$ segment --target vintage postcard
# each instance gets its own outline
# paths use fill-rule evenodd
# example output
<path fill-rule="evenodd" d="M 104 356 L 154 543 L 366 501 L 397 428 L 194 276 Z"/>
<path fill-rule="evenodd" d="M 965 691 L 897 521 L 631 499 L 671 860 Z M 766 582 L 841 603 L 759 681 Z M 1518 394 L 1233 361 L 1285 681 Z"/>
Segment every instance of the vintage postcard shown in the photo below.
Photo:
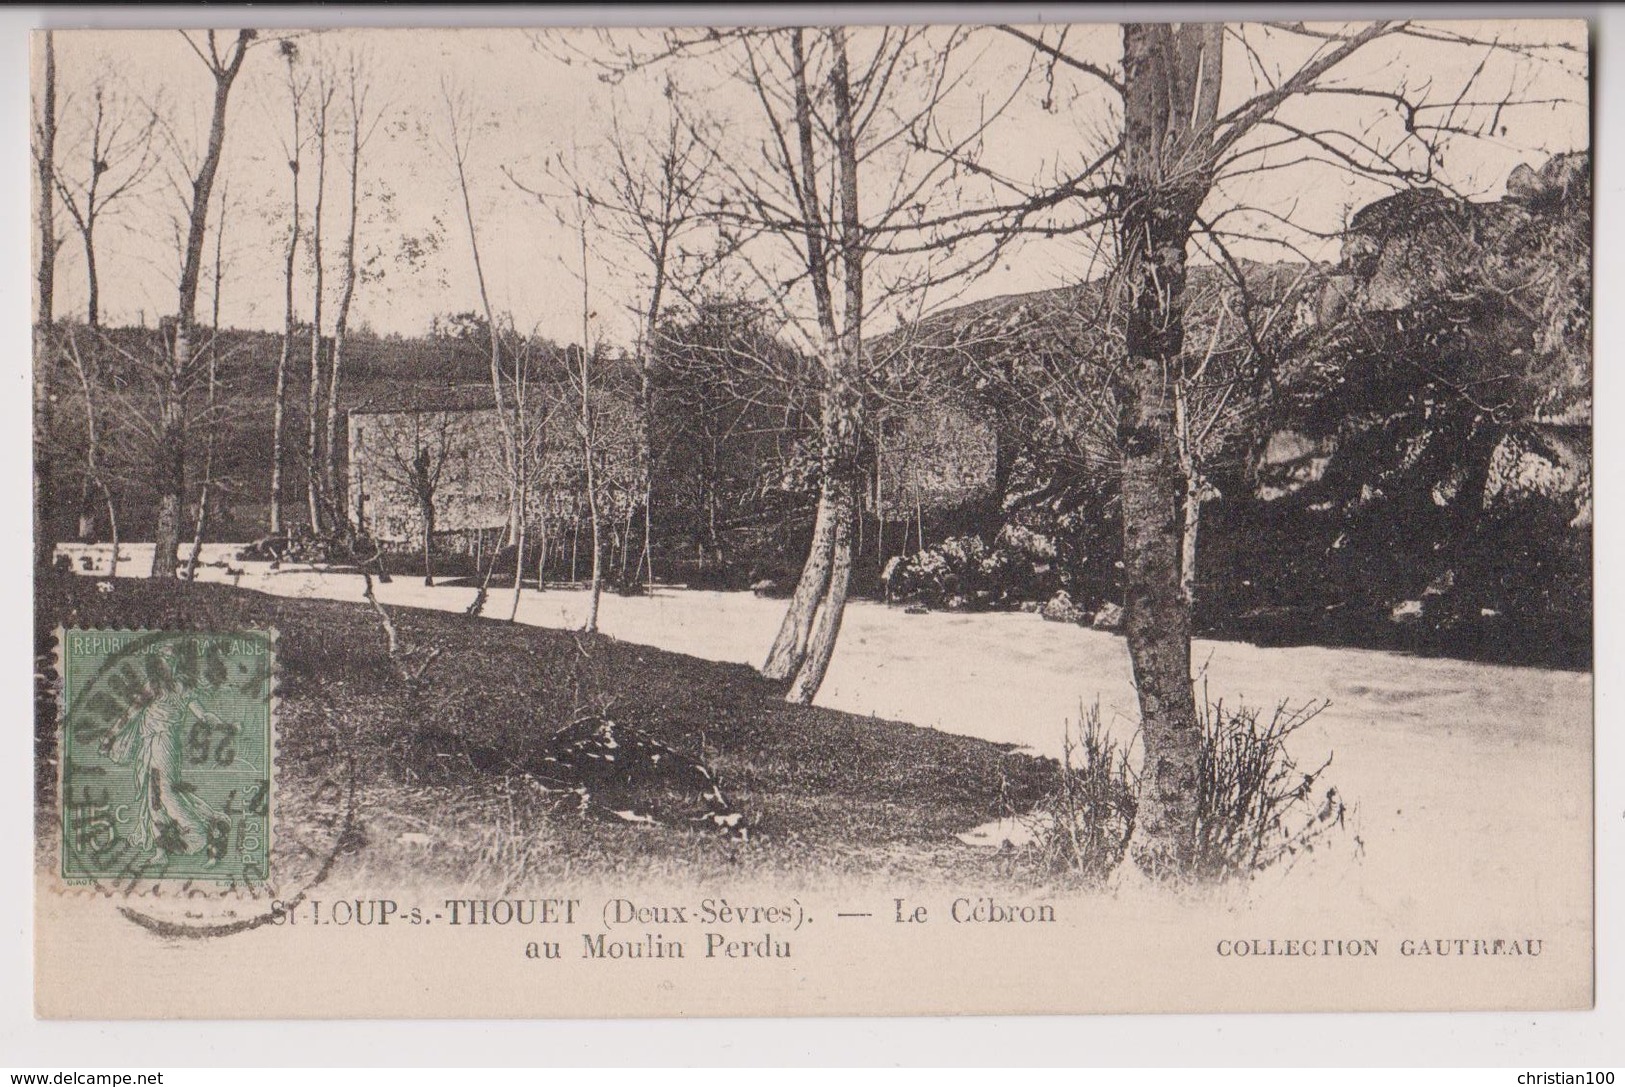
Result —
<path fill-rule="evenodd" d="M 35 1003 L 45 1018 L 761 1016 L 1590 1008 L 1593 1000 L 1592 186 L 1589 27 L 1575 20 L 1281 22 L 628 28 L 50 30 L 32 39 L 36 710 Z"/>

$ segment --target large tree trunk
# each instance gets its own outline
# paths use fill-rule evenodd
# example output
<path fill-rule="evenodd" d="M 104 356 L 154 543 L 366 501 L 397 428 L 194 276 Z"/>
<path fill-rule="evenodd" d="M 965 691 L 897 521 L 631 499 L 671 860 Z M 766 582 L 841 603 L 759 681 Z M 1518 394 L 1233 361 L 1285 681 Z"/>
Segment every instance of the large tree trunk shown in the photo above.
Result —
<path fill-rule="evenodd" d="M 1129 359 L 1123 420 L 1122 511 L 1124 538 L 1125 628 L 1138 695 L 1145 760 L 1132 847 L 1135 860 L 1149 872 L 1185 872 L 1194 854 L 1197 807 L 1197 766 L 1200 738 L 1190 671 L 1190 615 L 1181 590 L 1178 496 L 1181 492 L 1172 416 L 1162 379 L 1162 360 L 1142 356 Z"/>
<path fill-rule="evenodd" d="M 848 591 L 852 563 L 853 523 L 857 512 L 858 436 L 861 430 L 861 395 L 854 382 L 850 367 L 844 359 L 837 363 L 829 378 L 823 405 L 822 481 L 814 542 L 797 594 L 812 580 L 818 584 L 806 613 L 797 613 L 794 599 L 784 624 L 794 618 L 798 625 L 790 634 L 797 639 L 795 662 L 789 674 L 796 676 L 786 696 L 792 702 L 811 703 L 832 658 Z M 770 678 L 782 678 L 765 669 Z M 780 640 L 787 638 L 781 626 Z"/>
<path fill-rule="evenodd" d="M 53 187 L 56 126 L 56 72 L 53 31 L 44 33 L 44 79 L 36 153 L 39 246 L 37 278 L 38 298 L 33 344 L 33 439 L 34 479 L 33 512 L 36 567 L 43 569 L 53 563 L 56 543 L 52 519 L 54 513 L 51 435 L 53 420 L 51 397 L 55 356 L 50 330 L 54 317 L 54 273 L 56 254 Z"/>
<path fill-rule="evenodd" d="M 1183 352 L 1183 299 L 1188 235 L 1212 176 L 1201 147 L 1210 137 L 1218 90 L 1220 29 L 1193 25 L 1128 24 L 1124 28 L 1125 178 L 1120 225 L 1121 285 L 1127 296 L 1127 358 L 1117 382 L 1121 455 L 1125 629 L 1138 694 L 1145 759 L 1129 855 L 1141 870 L 1154 875 L 1187 874 L 1196 855 L 1198 809 L 1198 765 L 1201 737 L 1191 678 L 1191 615 L 1181 586 L 1181 498 L 1185 492 L 1175 405 Z"/>

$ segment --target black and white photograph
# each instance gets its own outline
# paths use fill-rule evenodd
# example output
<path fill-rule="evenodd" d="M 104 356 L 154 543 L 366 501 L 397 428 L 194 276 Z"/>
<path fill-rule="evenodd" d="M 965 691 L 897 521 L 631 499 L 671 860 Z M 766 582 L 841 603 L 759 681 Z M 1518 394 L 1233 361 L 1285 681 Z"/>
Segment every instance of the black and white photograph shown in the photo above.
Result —
<path fill-rule="evenodd" d="M 1593 447 L 1593 27 L 1576 18 L 1335 18 L 1290 6 L 1241 21 L 1025 21 L 668 25 L 651 9 L 620 26 L 297 27 L 284 19 L 133 29 L 48 24 L 30 37 L 33 522 L 33 1001 L 42 1019 L 546 1018 L 1583 1010 L 1594 1006 Z"/>

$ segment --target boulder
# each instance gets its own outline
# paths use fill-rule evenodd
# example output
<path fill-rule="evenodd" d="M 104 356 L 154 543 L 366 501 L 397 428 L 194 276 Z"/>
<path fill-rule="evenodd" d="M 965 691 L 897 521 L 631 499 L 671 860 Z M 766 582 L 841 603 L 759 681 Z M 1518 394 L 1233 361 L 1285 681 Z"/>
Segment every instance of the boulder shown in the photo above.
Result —
<path fill-rule="evenodd" d="M 1396 623 L 1407 624 L 1420 621 L 1424 612 L 1424 606 L 1422 600 L 1412 599 L 1399 602 L 1391 609 L 1390 616 L 1391 621 Z"/>
<path fill-rule="evenodd" d="M 1066 590 L 1060 590 L 1044 604 L 1040 610 L 1041 617 L 1046 621 L 1082 624 L 1087 620 L 1087 613 L 1073 602 Z"/>
<path fill-rule="evenodd" d="M 1535 498 L 1564 510 L 1578 525 L 1589 524 L 1591 496 L 1590 439 L 1588 428 L 1529 425 L 1508 431 L 1492 451 L 1482 499 L 1486 509 L 1506 508 Z"/>
<path fill-rule="evenodd" d="M 1268 502 L 1296 494 L 1323 479 L 1336 451 L 1336 440 L 1331 438 L 1313 438 L 1294 430 L 1278 430 L 1270 435 L 1255 465 L 1255 472 L 1258 482 L 1256 493 L 1261 500 Z"/>
<path fill-rule="evenodd" d="M 779 595 L 778 583 L 770 578 L 764 578 L 753 583 L 750 587 L 751 591 L 758 597 L 774 597 Z"/>
<path fill-rule="evenodd" d="M 1107 602 L 1095 614 L 1091 624 L 1096 630 L 1115 631 L 1121 628 L 1123 620 L 1123 608 L 1115 603 Z"/>

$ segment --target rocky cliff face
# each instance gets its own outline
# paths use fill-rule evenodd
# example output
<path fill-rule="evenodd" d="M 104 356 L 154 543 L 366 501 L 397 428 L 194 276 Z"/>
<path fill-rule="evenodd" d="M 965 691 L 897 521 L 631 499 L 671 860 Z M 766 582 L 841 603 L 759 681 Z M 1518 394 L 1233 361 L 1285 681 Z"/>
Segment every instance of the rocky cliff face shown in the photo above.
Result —
<path fill-rule="evenodd" d="M 1284 377 L 1291 423 L 1266 441 L 1258 454 L 1259 496 L 1274 500 L 1336 472 L 1336 451 L 1377 427 L 1400 434 L 1388 471 L 1430 465 L 1458 479 L 1432 481 L 1454 501 L 1480 501 L 1486 508 L 1530 497 L 1560 502 L 1583 523 L 1589 519 L 1589 429 L 1591 409 L 1590 263 L 1591 201 L 1589 154 L 1556 155 L 1538 170 L 1521 164 L 1509 177 L 1504 199 L 1474 204 L 1434 190 L 1409 191 L 1379 200 L 1352 216 L 1338 266 L 1325 270 L 1298 317 L 1304 334 Z M 1482 464 L 1470 466 L 1449 455 L 1428 457 L 1426 447 L 1454 440 Z"/>
<path fill-rule="evenodd" d="M 1591 444 L 1591 192 L 1589 155 L 1579 152 L 1512 171 L 1502 200 L 1469 203 L 1433 189 L 1396 194 L 1362 209 L 1350 222 L 1338 265 L 1324 270 L 1299 315 L 1298 334 L 1283 355 L 1274 427 L 1259 434 L 1253 455 L 1252 508 L 1230 511 L 1238 538 L 1264 539 L 1267 557 L 1229 575 L 1254 588 L 1260 608 L 1287 598 L 1330 608 L 1354 607 L 1462 632 L 1507 623 L 1534 634 L 1587 624 L 1590 610 Z"/>

